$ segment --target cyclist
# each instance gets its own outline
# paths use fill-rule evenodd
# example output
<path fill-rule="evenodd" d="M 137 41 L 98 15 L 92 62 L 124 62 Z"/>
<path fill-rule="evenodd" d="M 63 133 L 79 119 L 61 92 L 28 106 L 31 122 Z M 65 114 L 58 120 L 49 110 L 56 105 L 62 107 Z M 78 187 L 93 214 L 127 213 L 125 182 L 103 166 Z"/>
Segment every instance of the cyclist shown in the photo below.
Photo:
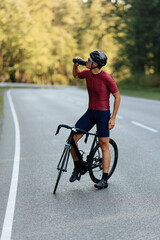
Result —
<path fill-rule="evenodd" d="M 101 69 L 102 67 L 106 65 L 107 61 L 107 56 L 103 52 L 99 51 L 92 51 L 86 63 L 86 69 L 81 72 L 78 68 L 79 63 L 74 63 L 73 68 L 73 74 L 74 78 L 78 78 L 81 79 L 85 78 L 86 80 L 89 97 L 89 105 L 88 109 L 83 116 L 79 119 L 75 125 L 78 128 L 88 131 L 96 124 L 98 135 L 99 144 L 101 148 L 103 160 L 102 159 L 103 173 L 102 178 L 100 182 L 94 185 L 97 189 L 108 188 L 108 182 L 107 182 L 110 163 L 109 137 L 109 132 L 115 125 L 115 120 L 116 116 L 120 103 L 120 94 L 118 90 L 117 86 L 113 78 L 106 72 Z M 70 178 L 70 182 L 74 182 L 75 180 L 79 180 L 78 178 L 81 167 L 82 167 L 73 149 L 71 150 L 72 157 L 74 161 L 74 169 L 72 174 Z M 110 102 L 109 104 L 110 93 L 112 93 L 114 97 L 114 103 L 112 116 L 110 116 Z M 74 140 L 78 148 L 78 142 L 83 135 L 78 133 L 74 135 Z M 81 59 L 79 56 L 75 58 Z"/>

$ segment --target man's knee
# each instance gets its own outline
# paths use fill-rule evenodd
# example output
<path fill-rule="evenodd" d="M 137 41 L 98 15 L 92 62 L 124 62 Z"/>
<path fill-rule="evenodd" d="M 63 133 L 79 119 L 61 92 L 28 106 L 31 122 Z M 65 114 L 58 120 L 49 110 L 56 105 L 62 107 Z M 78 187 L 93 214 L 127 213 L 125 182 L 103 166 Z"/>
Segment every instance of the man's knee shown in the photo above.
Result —
<path fill-rule="evenodd" d="M 73 138 L 76 144 L 79 140 L 80 140 L 83 135 L 81 134 L 75 134 L 73 137 Z"/>
<path fill-rule="evenodd" d="M 102 151 L 106 151 L 109 150 L 109 139 L 99 139 L 99 144 L 102 150 Z"/>

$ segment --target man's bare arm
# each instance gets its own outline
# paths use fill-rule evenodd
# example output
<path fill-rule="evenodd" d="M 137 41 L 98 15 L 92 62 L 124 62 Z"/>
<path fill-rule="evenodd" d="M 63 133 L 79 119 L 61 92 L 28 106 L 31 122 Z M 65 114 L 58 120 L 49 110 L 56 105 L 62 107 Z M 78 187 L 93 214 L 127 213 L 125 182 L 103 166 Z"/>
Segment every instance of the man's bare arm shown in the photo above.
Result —
<path fill-rule="evenodd" d="M 121 97 L 120 99 L 120 94 L 121 93 L 117 92 L 113 94 L 114 98 L 114 103 L 113 112 L 110 120 L 109 121 L 108 125 L 109 129 L 112 129 L 115 125 L 115 119 L 119 108 Z"/>
<path fill-rule="evenodd" d="M 74 64 L 73 65 L 73 76 L 74 78 L 78 78 L 78 72 L 80 72 L 80 70 L 78 68 L 78 63 Z"/>

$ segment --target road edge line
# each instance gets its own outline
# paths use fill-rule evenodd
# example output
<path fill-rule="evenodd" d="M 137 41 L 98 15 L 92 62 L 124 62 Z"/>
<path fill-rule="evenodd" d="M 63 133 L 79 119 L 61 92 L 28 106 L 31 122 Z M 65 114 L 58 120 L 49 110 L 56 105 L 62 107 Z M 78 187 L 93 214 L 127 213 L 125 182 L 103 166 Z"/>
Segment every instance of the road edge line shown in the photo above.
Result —
<path fill-rule="evenodd" d="M 15 129 L 15 149 L 13 166 L 12 175 L 11 181 L 10 188 L 7 205 L 6 209 L 5 216 L 2 229 L 1 236 L 1 240 L 10 240 L 11 238 L 12 228 L 13 224 L 13 220 L 15 207 L 17 191 L 18 183 L 19 172 L 20 156 L 20 131 L 19 124 L 17 116 L 15 109 L 10 92 L 12 91 L 8 89 L 7 94 L 7 95 L 13 118 Z"/>
<path fill-rule="evenodd" d="M 145 129 L 151 131 L 155 133 L 158 133 L 158 130 L 157 130 L 145 125 L 135 121 L 131 121 L 131 123 L 135 125 Z"/>

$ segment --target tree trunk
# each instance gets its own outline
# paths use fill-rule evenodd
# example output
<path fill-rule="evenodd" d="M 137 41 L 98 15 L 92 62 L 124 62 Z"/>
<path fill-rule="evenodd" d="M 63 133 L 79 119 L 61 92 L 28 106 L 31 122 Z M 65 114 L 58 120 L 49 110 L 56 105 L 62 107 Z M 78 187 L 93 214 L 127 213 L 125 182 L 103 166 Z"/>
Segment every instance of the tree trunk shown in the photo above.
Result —
<path fill-rule="evenodd" d="M 11 71 L 9 75 L 10 75 L 10 79 L 13 83 L 16 82 L 15 73 L 17 72 L 14 70 L 12 71 Z"/>
<path fill-rule="evenodd" d="M 159 48 L 157 60 L 157 72 L 160 73 L 160 48 Z"/>

